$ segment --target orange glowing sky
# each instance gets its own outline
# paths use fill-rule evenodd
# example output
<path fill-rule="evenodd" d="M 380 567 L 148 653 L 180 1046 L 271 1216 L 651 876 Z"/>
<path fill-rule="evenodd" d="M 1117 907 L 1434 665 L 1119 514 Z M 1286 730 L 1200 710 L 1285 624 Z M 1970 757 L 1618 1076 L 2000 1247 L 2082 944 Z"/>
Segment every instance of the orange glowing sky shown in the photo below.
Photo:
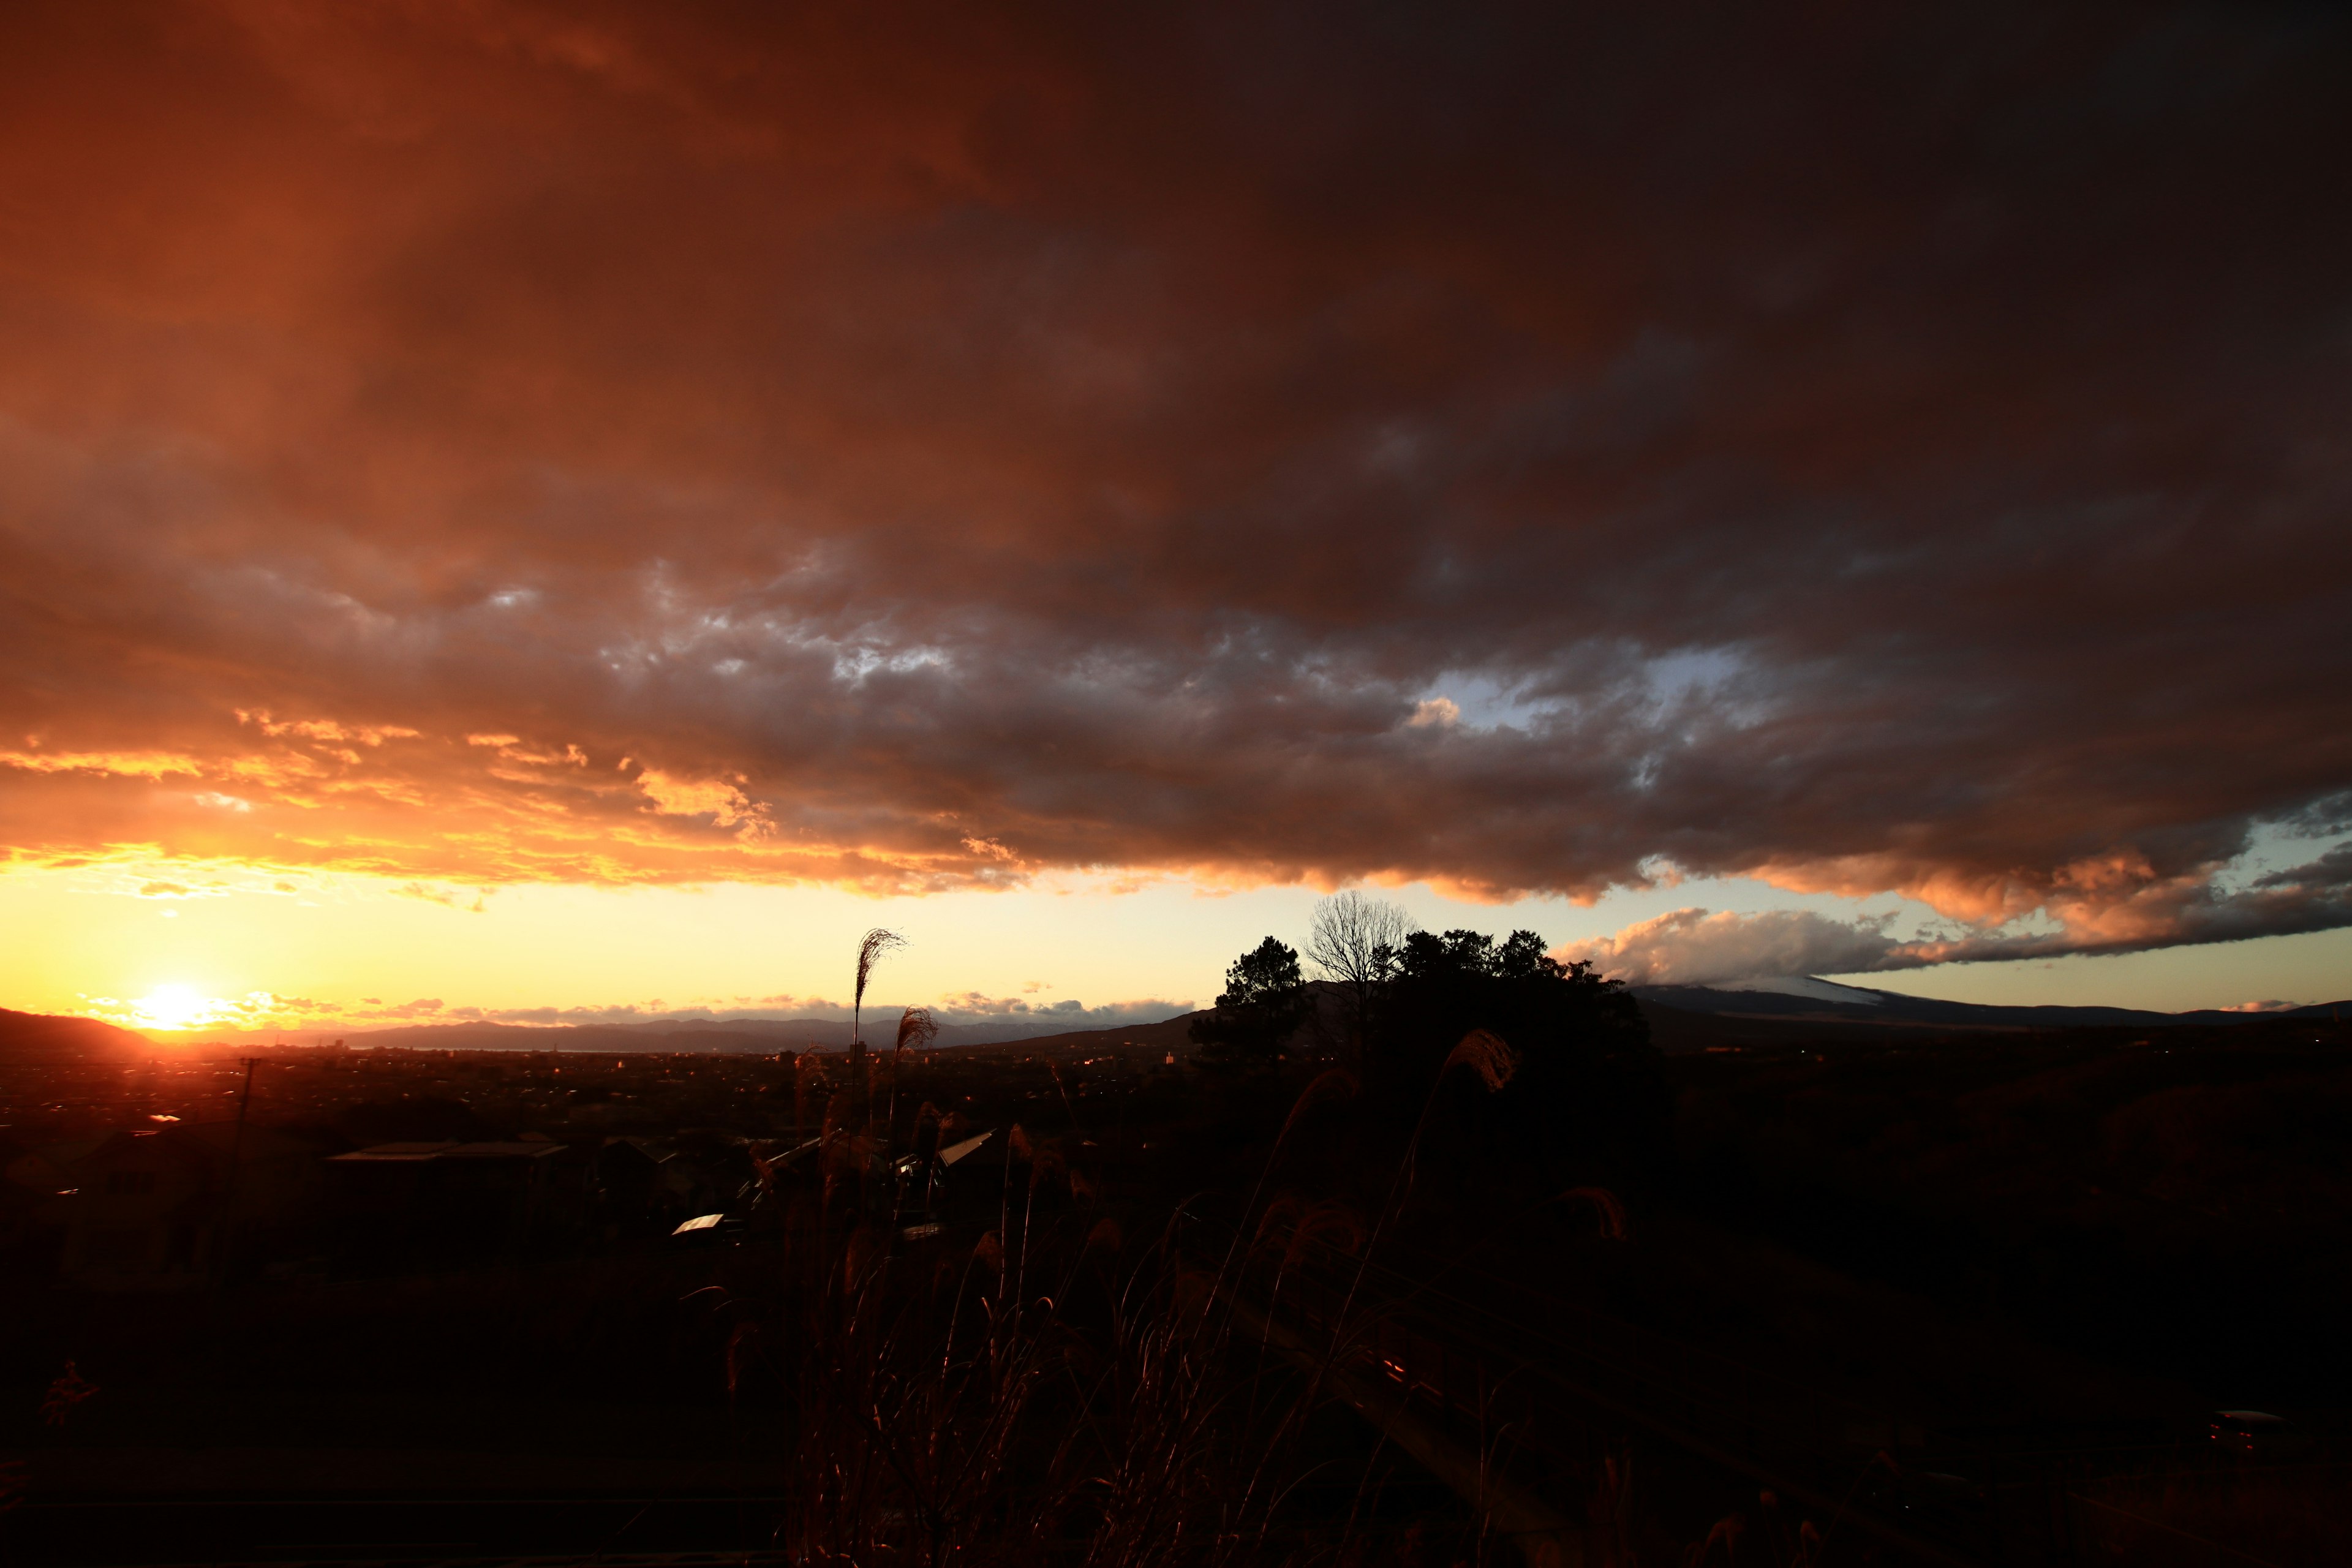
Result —
<path fill-rule="evenodd" d="M 1369 881 L 1434 925 L 1527 926 L 1635 980 L 1831 973 L 1969 997 L 2196 1006 L 2352 991 L 2352 735 L 2341 722 L 2352 584 L 2352 372 L 2341 279 L 2352 269 L 2352 43 L 2340 21 L 1982 7 L 1963 19 L 1776 14 L 1717 24 L 1595 6 L 1346 19 L 1301 10 L 478 5 L 189 4 L 23 5 L 0 20 L 0 1004 L 220 1026 L 821 1007 L 866 924 L 908 928 L 903 1000 L 1108 1021 L 1208 999 L 1230 955 L 1270 930 L 1297 941 L 1317 889 Z"/>

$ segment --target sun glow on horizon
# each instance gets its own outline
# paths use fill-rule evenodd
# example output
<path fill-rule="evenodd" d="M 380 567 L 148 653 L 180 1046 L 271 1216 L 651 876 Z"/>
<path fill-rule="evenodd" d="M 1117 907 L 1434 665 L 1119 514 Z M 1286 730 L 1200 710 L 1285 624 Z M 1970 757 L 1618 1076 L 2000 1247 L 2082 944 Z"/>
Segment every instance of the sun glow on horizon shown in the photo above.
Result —
<path fill-rule="evenodd" d="M 267 992 L 254 992 L 239 999 L 210 995 L 192 985 L 168 982 L 153 986 L 144 996 L 125 1000 L 105 995 L 83 995 L 81 1011 L 87 1016 L 131 1028 L 165 1034 L 184 1034 L 221 1028 L 251 1029 L 281 1021 L 276 1016 L 281 1010 L 278 998 Z"/>
<path fill-rule="evenodd" d="M 204 996 L 187 984 L 158 984 L 146 996 L 128 1003 L 131 1018 L 137 1026 L 180 1032 L 216 1023 L 236 1014 L 235 1005 L 222 999 Z"/>
<path fill-rule="evenodd" d="M 666 1016 L 830 1016 L 845 1000 L 856 933 L 877 923 L 906 932 L 913 945 L 884 973 L 885 1002 L 930 1005 L 982 1019 L 1056 1003 L 1170 1009 L 1213 996 L 1231 957 L 1270 934 L 1300 942 L 1318 892 L 1301 886 L 1205 889 L 1173 880 L 1139 888 L 1082 883 L 876 900 L 837 889 L 717 884 L 691 889 L 608 889 L 548 884 L 506 885 L 487 900 L 390 879 L 221 873 L 160 863 L 131 868 L 15 868 L 0 875 L 0 921 L 14 939 L 0 954 L 0 1007 L 91 1016 L 176 1043 L 273 1032 L 331 1034 L 433 1023 L 623 1022 Z M 1974 964 L 1839 978 L 1899 992 L 2008 1005 L 2117 1003 L 2171 1009 L 2235 1005 L 2255 996 L 2330 1001 L 2342 994 L 2352 929 L 2242 943 L 2009 964 Z M 1428 930 L 1533 928 L 1554 943 L 1591 940 L 1693 901 L 1739 913 L 1794 909 L 1839 919 L 1854 901 L 1726 879 L 1615 894 L 1589 909 L 1534 899 L 1514 906 L 1465 905 L 1423 884 L 1384 889 Z M 167 896 L 184 919 L 153 918 Z"/>

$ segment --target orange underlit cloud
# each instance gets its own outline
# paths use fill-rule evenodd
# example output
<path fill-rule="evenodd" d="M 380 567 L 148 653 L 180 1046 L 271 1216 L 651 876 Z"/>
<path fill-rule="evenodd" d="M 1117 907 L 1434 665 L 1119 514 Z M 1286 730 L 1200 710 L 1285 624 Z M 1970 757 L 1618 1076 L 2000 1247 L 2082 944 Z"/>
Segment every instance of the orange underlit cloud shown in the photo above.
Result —
<path fill-rule="evenodd" d="M 12 9 L 0 69 L 0 855 L 7 865 L 368 875 L 463 908 L 501 884 L 814 883 L 887 894 L 1001 889 L 1066 872 L 1210 887 L 1416 881 L 1484 900 L 1745 875 L 1791 891 L 1918 900 L 1937 927 L 1676 911 L 1591 950 L 1629 973 L 1699 975 L 1749 963 L 1862 969 L 2207 942 L 2352 924 L 2352 731 L 2340 722 L 2352 573 L 2352 390 L 2340 365 L 2352 123 L 2339 47 L 2252 13 L 2183 20 L 2169 47 L 2243 64 L 2227 92 L 2155 68 L 2121 14 L 2027 45 L 2000 20 L 1780 15 L 1731 28 L 1563 8 L 1353 23 L 1276 13 L 929 6 L 887 15 L 729 5 L 313 7 L 194 2 L 116 15 L 62 2 Z"/>

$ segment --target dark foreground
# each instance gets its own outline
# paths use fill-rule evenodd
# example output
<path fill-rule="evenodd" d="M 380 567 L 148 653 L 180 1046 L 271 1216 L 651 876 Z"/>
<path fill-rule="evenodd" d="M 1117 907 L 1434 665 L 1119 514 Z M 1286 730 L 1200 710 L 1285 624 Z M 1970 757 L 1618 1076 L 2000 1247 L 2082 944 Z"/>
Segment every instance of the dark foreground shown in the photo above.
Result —
<path fill-rule="evenodd" d="M 772 1059 L 277 1058 L 257 1068 L 230 1227 L 160 1238 L 143 1274 L 68 1205 L 74 1148 L 125 1172 L 173 1129 L 232 1129 L 238 1067 L 30 1054 L 13 1058 L 0 1435 L 9 1466 L 0 1546 L 7 1563 L 889 1561 L 1560 1563 L 2336 1563 L 2347 1533 L 2345 1276 L 2352 1193 L 2352 1044 L 2305 1022 L 2180 1035 L 2150 1047 L 2093 1032 L 1716 1052 L 1666 1061 L 1672 1115 L 1657 1147 L 1538 1162 L 1497 1153 L 1493 1093 L 1462 1072 L 1402 1120 L 1374 1089 L 1298 1099 L 1317 1063 L 1263 1084 L 1206 1081 L 1149 1047 L 957 1051 L 907 1067 L 891 1137 L 793 1159 L 840 1084 Z M 316 1175 L 340 1155 L 394 1143 L 524 1147 L 408 1192 L 427 1221 Z M 944 1142 L 1001 1130 L 918 1194 L 890 1171 L 925 1103 L 956 1113 Z M 502 1207 L 492 1168 L 508 1159 L 569 1195 Z M 2250 1407 L 2285 1420 L 2216 1432 L 2214 1412 Z M 689 1209 L 730 1216 L 708 1231 L 669 1236 Z"/>

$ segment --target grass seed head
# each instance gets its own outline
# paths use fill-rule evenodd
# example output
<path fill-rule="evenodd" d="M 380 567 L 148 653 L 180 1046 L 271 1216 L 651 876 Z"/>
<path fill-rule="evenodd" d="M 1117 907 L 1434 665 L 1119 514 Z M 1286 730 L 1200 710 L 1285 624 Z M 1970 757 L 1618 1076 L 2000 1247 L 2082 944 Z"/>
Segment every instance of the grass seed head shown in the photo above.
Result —
<path fill-rule="evenodd" d="M 758 1328 L 752 1321 L 736 1323 L 730 1335 L 726 1349 L 725 1361 L 726 1391 L 731 1400 L 737 1394 L 745 1372 L 757 1353 Z"/>
<path fill-rule="evenodd" d="M 1271 1236 L 1286 1233 L 1297 1225 L 1302 1207 L 1301 1201 L 1295 1193 L 1285 1192 L 1276 1195 L 1265 1207 L 1253 1237 L 1254 1243 L 1262 1244 Z"/>
<path fill-rule="evenodd" d="M 1360 1090 L 1360 1083 L 1354 1074 L 1341 1068 L 1332 1068 L 1322 1073 L 1310 1082 L 1297 1099 L 1283 1125 L 1282 1135 L 1286 1136 L 1307 1111 L 1317 1104 L 1328 1100 L 1353 1098 Z"/>
<path fill-rule="evenodd" d="M 845 1248 L 844 1277 L 843 1284 L 845 1292 L 854 1294 L 862 1287 L 877 1257 L 876 1240 L 870 1228 L 862 1227 L 852 1234 Z"/>
<path fill-rule="evenodd" d="M 1446 1057 L 1441 1076 L 1460 1065 L 1474 1069 L 1490 1092 L 1498 1091 L 1508 1083 L 1516 1071 L 1518 1058 L 1509 1046 L 1499 1037 L 1482 1028 L 1468 1032 Z"/>
<path fill-rule="evenodd" d="M 894 1048 L 894 1057 L 910 1048 L 919 1049 L 931 1043 L 939 1035 L 939 1026 L 930 1012 L 927 1008 L 910 1006 L 905 1009 L 898 1026 Z"/>
<path fill-rule="evenodd" d="M 68 1360 L 62 1373 L 48 1386 L 40 1407 L 45 1424 L 63 1427 L 74 1409 L 99 1394 L 99 1386 L 79 1373 L 75 1361 Z"/>
<path fill-rule="evenodd" d="M 1321 1247 L 1352 1257 L 1364 1247 L 1368 1236 L 1362 1217 L 1349 1205 L 1334 1198 L 1318 1203 L 1305 1211 L 1293 1229 L 1285 1251 L 1284 1267 L 1290 1268 L 1309 1247 Z"/>
<path fill-rule="evenodd" d="M 1559 1195 L 1562 1201 L 1580 1199 L 1590 1204 L 1593 1209 L 1601 1233 L 1608 1239 L 1622 1241 L 1628 1239 L 1630 1234 L 1625 1211 L 1621 1200 L 1610 1190 L 1596 1186 L 1582 1186 L 1568 1190 Z"/>

